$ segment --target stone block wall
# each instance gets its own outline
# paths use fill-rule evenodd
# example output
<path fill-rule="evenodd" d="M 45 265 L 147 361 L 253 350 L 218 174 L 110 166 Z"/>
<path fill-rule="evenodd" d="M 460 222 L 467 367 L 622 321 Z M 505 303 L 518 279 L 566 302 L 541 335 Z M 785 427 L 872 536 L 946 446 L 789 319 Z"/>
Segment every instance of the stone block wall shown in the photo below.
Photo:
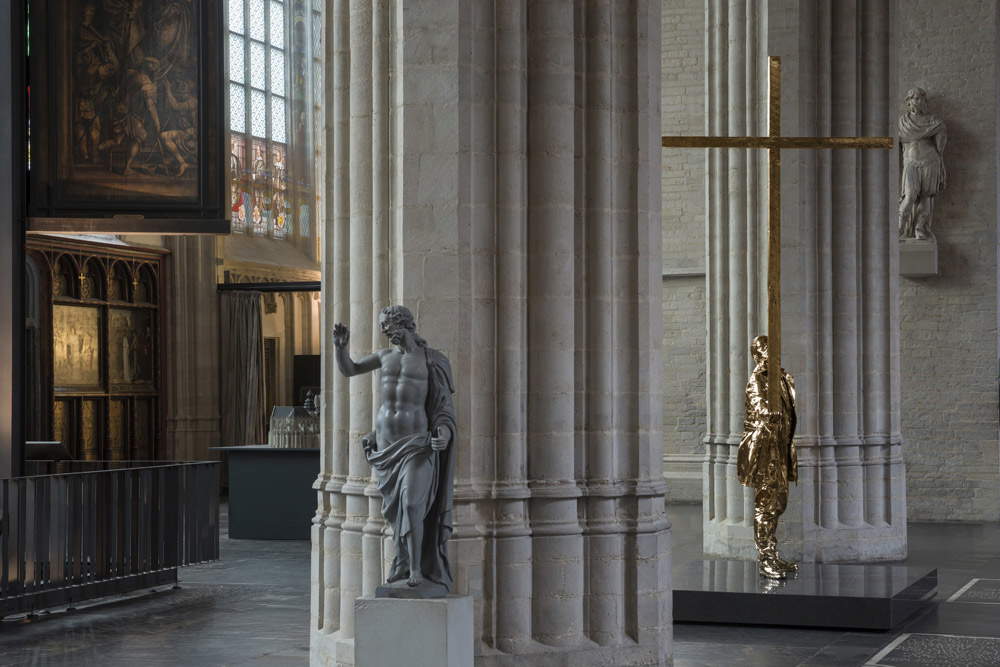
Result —
<path fill-rule="evenodd" d="M 703 447 L 706 415 L 705 394 L 706 345 L 705 340 L 705 149 L 668 149 L 662 154 L 663 288 L 664 473 L 668 480 L 668 500 L 698 503 L 701 498 Z M 661 57 L 662 79 L 661 128 L 663 134 L 700 135 L 705 133 L 705 17 L 703 0 L 673 0 L 662 3 L 662 42 Z"/>
<path fill-rule="evenodd" d="M 997 3 L 979 0 L 896 0 L 894 7 L 895 79 L 893 102 L 901 107 L 907 89 L 918 85 L 928 92 L 930 109 L 947 123 L 949 138 L 945 153 L 948 182 L 946 190 L 935 199 L 934 225 L 939 247 L 939 276 L 922 279 L 901 278 L 901 429 L 904 440 L 910 520 L 1000 520 L 1000 447 L 998 443 L 997 282 Z"/>

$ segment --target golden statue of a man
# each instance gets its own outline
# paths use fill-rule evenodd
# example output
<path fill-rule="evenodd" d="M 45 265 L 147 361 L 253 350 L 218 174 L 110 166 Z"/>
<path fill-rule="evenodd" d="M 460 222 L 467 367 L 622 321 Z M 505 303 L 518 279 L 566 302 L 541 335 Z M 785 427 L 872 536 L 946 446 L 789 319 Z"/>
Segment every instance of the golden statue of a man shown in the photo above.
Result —
<path fill-rule="evenodd" d="M 798 569 L 796 564 L 779 558 L 777 551 L 776 529 L 778 520 L 786 507 L 790 482 L 797 481 L 797 457 L 793 439 L 796 423 L 794 379 L 781 369 L 780 405 L 775 408 L 768 407 L 767 336 L 758 336 L 751 342 L 751 351 L 755 364 L 746 388 L 746 412 L 743 436 L 739 445 L 737 475 L 741 483 L 756 490 L 754 506 L 754 536 L 759 556 L 759 574 L 772 579 L 781 579 Z"/>

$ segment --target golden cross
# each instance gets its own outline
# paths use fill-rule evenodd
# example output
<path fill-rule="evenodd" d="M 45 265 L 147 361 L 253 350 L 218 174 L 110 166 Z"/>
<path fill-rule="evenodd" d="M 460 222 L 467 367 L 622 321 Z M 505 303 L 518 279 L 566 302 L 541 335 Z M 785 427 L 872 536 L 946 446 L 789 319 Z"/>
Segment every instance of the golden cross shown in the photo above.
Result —
<path fill-rule="evenodd" d="M 781 334 L 780 281 L 780 149 L 878 148 L 891 150 L 893 143 L 892 137 L 780 137 L 780 57 L 769 57 L 768 122 L 768 137 L 662 136 L 662 147 L 713 148 L 755 148 L 768 150 L 768 268 L 767 282 L 768 302 L 767 332 L 768 338 L 768 356 L 767 369 L 769 378 L 780 377 Z M 778 406 L 780 398 L 780 382 L 768 382 L 768 406 Z"/>

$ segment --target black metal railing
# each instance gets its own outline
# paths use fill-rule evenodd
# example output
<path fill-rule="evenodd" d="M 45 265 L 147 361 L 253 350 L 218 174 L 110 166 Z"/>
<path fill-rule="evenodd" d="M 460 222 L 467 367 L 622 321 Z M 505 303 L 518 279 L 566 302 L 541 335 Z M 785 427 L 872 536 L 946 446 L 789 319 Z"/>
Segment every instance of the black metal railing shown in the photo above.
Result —
<path fill-rule="evenodd" d="M 0 617 L 176 582 L 176 567 L 219 559 L 219 463 L 67 461 L 63 462 L 27 461 L 28 476 L 0 480 Z"/>

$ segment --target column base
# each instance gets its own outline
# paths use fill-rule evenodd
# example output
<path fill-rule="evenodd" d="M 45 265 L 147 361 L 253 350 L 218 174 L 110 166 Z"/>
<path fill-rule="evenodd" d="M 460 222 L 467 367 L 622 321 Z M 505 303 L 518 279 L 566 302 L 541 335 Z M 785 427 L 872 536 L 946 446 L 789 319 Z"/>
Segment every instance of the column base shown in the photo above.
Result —
<path fill-rule="evenodd" d="M 408 599 L 360 597 L 355 602 L 355 641 L 354 664 L 360 667 L 472 667 L 474 659 L 473 638 L 473 605 L 471 596 L 451 596 L 441 599 Z"/>
<path fill-rule="evenodd" d="M 801 525 L 794 522 L 794 516 L 787 513 L 778 521 L 778 551 L 782 557 L 796 561 L 824 563 L 868 563 L 903 560 L 907 555 L 906 526 L 881 525 L 841 526 L 834 528 L 819 528 L 814 526 L 803 533 Z M 757 553 L 752 526 L 749 522 L 718 522 L 709 520 L 704 523 L 703 549 L 706 556 L 756 561 Z"/>

